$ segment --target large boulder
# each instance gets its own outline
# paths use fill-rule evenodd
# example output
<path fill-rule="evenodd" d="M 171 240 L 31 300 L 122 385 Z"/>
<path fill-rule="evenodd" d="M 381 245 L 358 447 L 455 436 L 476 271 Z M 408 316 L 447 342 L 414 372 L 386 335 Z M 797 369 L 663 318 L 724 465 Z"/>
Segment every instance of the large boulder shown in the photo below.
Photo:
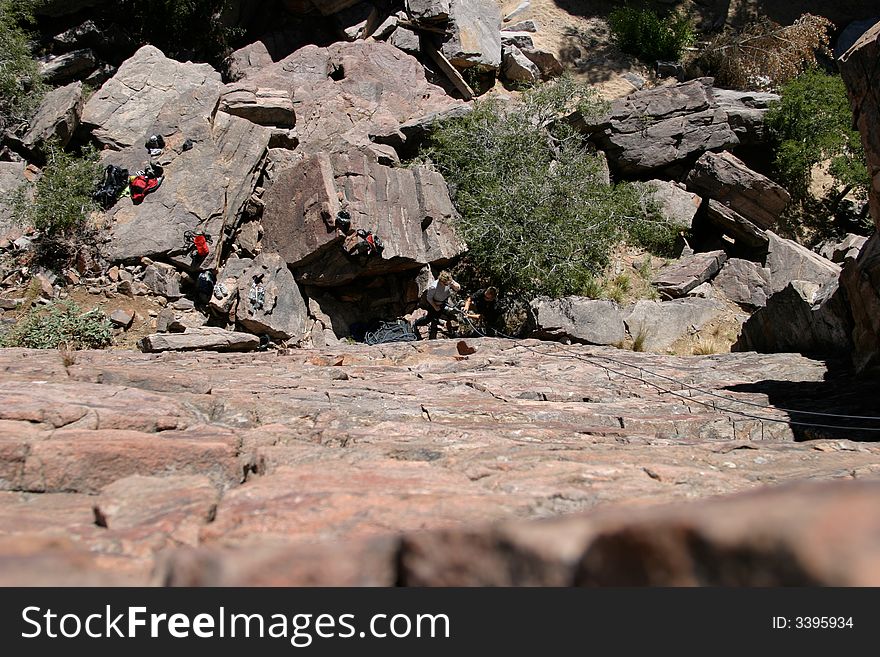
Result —
<path fill-rule="evenodd" d="M 67 145 L 80 123 L 80 117 L 83 107 L 83 84 L 79 81 L 54 89 L 45 96 L 37 112 L 31 121 L 28 130 L 21 139 L 22 146 L 29 151 L 39 150 L 45 142 L 51 139 L 57 139 L 62 147 Z"/>
<path fill-rule="evenodd" d="M 641 189 L 644 196 L 647 200 L 658 207 L 664 216 L 676 226 L 684 231 L 690 231 L 703 199 L 698 195 L 688 191 L 681 185 L 673 182 L 654 179 L 643 183 L 634 183 Z"/>
<path fill-rule="evenodd" d="M 238 280 L 238 296 L 239 300 L 236 313 L 238 324 L 248 331 L 259 334 L 266 334 L 273 338 L 281 340 L 301 340 L 305 335 L 308 316 L 306 304 L 292 275 L 282 257 L 274 253 L 259 255 Z"/>
<path fill-rule="evenodd" d="M 518 47 L 513 45 L 509 46 L 504 46 L 501 71 L 504 78 L 510 82 L 530 84 L 536 82 L 541 76 L 541 71 L 532 61 L 528 59 Z"/>
<path fill-rule="evenodd" d="M 97 141 L 105 146 L 102 160 L 135 171 L 144 169 L 149 159 L 143 144 L 151 134 L 164 135 L 166 150 L 156 161 L 164 167 L 164 179 L 161 186 L 137 206 L 128 199 L 122 199 L 108 211 L 110 230 L 108 242 L 103 245 L 104 255 L 112 261 L 132 261 L 144 256 L 166 258 L 181 266 L 193 269 L 216 267 L 225 231 L 238 220 L 262 169 L 271 131 L 242 118 L 215 111 L 223 88 L 219 74 L 206 65 L 177 62 L 167 58 L 156 48 L 144 45 L 85 105 L 82 120 Z M 213 249 L 205 259 L 196 258 L 183 240 L 187 231 L 208 233 L 215 239 Z"/>
<path fill-rule="evenodd" d="M 407 13 L 414 21 L 421 22 L 437 22 L 444 23 L 449 20 L 450 8 L 450 0 L 406 0 L 405 4 Z"/>
<path fill-rule="evenodd" d="M 753 314 L 744 324 L 738 340 L 732 347 L 732 351 L 785 352 L 798 352 L 817 355 L 844 354 L 852 350 L 851 332 L 852 326 L 848 310 L 836 283 L 823 289 L 811 281 L 796 281 L 789 283 L 785 289 L 769 298 L 765 306 Z"/>
<path fill-rule="evenodd" d="M 683 257 L 662 268 L 653 278 L 652 283 L 658 290 L 661 295 L 667 298 L 677 298 L 685 296 L 695 288 L 709 280 L 717 274 L 727 259 L 726 252 L 720 251 L 697 253 Z"/>
<path fill-rule="evenodd" d="M 686 179 L 688 189 L 706 198 L 714 199 L 747 219 L 762 229 L 767 229 L 774 225 L 790 200 L 790 196 L 786 190 L 766 177 L 751 170 L 740 160 L 728 152 L 719 153 L 707 152 L 699 158 Z"/>
<path fill-rule="evenodd" d="M 770 272 L 770 285 L 769 292 L 773 294 L 786 288 L 794 280 L 809 281 L 821 287 L 837 283 L 841 270 L 840 266 L 821 256 L 794 241 L 780 237 L 771 231 L 767 231 L 768 243 L 768 250 L 765 265 Z"/>
<path fill-rule="evenodd" d="M 452 221 L 455 211 L 442 176 L 426 167 L 393 168 L 380 165 L 375 157 L 354 151 L 344 154 L 320 154 L 309 156 L 293 167 L 282 172 L 265 196 L 263 249 L 267 251 L 279 253 L 295 271 L 298 280 L 308 284 L 326 286 L 340 285 L 361 277 L 419 268 L 428 263 L 442 264 L 463 252 L 464 246 L 454 232 Z M 373 231 L 385 244 L 381 254 L 353 257 L 346 252 L 353 234 L 346 235 L 336 226 L 335 218 L 344 205 L 351 217 L 351 232 L 361 229 Z"/>
<path fill-rule="evenodd" d="M 625 340 L 625 328 L 622 313 L 615 302 L 604 300 L 596 300 L 580 297 L 567 297 L 557 300 L 541 297 L 531 302 L 531 309 L 535 318 L 537 335 L 554 339 L 568 339 L 578 342 L 600 345 L 617 345 Z"/>
<path fill-rule="evenodd" d="M 657 352 L 665 351 L 677 341 L 687 336 L 694 330 L 698 331 L 706 324 L 718 316 L 724 309 L 723 305 L 715 301 L 701 298 L 686 298 L 667 301 L 638 301 L 625 317 L 625 322 L 630 334 L 634 340 L 641 343 L 641 347 L 644 351 Z"/>
<path fill-rule="evenodd" d="M 56 56 L 52 56 L 39 64 L 39 69 L 42 77 L 51 84 L 57 84 L 69 82 L 76 79 L 84 78 L 97 68 L 97 59 L 92 49 L 86 48 L 76 50 Z"/>
<path fill-rule="evenodd" d="M 777 94 L 762 92 L 745 92 L 715 88 L 714 97 L 718 104 L 727 114 L 728 122 L 741 144 L 746 145 L 762 143 L 768 138 L 765 126 L 765 115 L 774 102 L 778 102 L 781 98 Z"/>
<path fill-rule="evenodd" d="M 450 0 L 449 12 L 451 35 L 444 40 L 440 50 L 453 66 L 463 69 L 476 66 L 485 69 L 498 69 L 501 63 L 501 13 L 498 4 L 492 0 Z"/>
<path fill-rule="evenodd" d="M 705 151 L 728 148 L 739 144 L 740 140 L 728 122 L 728 114 L 714 99 L 711 78 L 701 78 L 676 85 L 644 90 L 613 102 L 608 114 L 595 120 L 586 121 L 578 113 L 573 117 L 574 123 L 591 134 L 598 147 L 606 152 L 613 169 L 624 174 L 644 175 L 693 161 Z"/>
<path fill-rule="evenodd" d="M 770 270 L 754 262 L 738 258 L 731 258 L 724 265 L 712 282 L 712 286 L 733 302 L 755 308 L 763 307 L 772 293 L 770 289 Z"/>
<path fill-rule="evenodd" d="M 348 149 L 352 146 L 370 145 L 369 135 L 394 133 L 401 123 L 435 112 L 446 110 L 461 104 L 447 95 L 441 88 L 427 82 L 423 68 L 417 60 L 391 45 L 380 41 L 358 41 L 351 43 L 336 43 L 328 47 L 306 46 L 284 59 L 249 75 L 245 80 L 254 87 L 287 91 L 296 104 L 297 130 L 301 151 L 308 153 Z"/>

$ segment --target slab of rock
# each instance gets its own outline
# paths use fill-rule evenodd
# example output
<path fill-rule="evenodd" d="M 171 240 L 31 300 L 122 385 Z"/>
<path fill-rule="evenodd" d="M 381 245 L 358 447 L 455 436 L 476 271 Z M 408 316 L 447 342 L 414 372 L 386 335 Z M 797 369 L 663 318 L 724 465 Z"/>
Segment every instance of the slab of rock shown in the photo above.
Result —
<path fill-rule="evenodd" d="M 418 55 L 421 50 L 419 35 L 414 31 L 404 26 L 398 25 L 387 41 L 389 44 L 411 55 Z"/>
<path fill-rule="evenodd" d="M 498 69 L 501 63 L 501 14 L 498 5 L 491 0 L 450 0 L 449 12 L 451 35 L 445 39 L 441 47 L 441 53 L 457 68 L 461 69 L 477 66 L 484 69 Z"/>
<path fill-rule="evenodd" d="M 308 318 L 307 308 L 294 278 L 283 258 L 276 253 L 266 253 L 257 257 L 246 271 L 239 277 L 237 286 L 239 300 L 236 312 L 237 323 L 247 330 L 259 334 L 267 334 L 273 338 L 284 340 L 298 340 L 304 337 Z"/>
<path fill-rule="evenodd" d="M 728 122 L 741 144 L 748 145 L 765 143 L 768 139 L 768 133 L 765 127 L 765 116 L 771 105 L 781 99 L 777 94 L 762 92 L 744 92 L 715 88 L 714 97 L 719 106 L 727 113 Z"/>
<path fill-rule="evenodd" d="M 525 57 L 538 67 L 541 73 L 542 78 L 546 80 L 563 74 L 563 66 L 552 52 L 539 49 L 533 47 L 531 48 L 522 48 L 521 50 Z"/>
<path fill-rule="evenodd" d="M 685 296 L 695 288 L 713 278 L 720 270 L 727 259 L 725 251 L 711 251 L 713 252 L 696 253 L 673 262 L 659 270 L 652 280 L 652 284 L 656 286 L 661 295 L 667 298 L 677 298 Z"/>
<path fill-rule="evenodd" d="M 273 64 L 274 60 L 269 51 L 265 43 L 261 41 L 257 41 L 232 52 L 227 61 L 228 70 L 230 78 L 235 81 L 239 81 Z"/>
<path fill-rule="evenodd" d="M 406 11 L 410 18 L 417 22 L 437 22 L 444 23 L 449 20 L 450 10 L 450 0 L 406 0 Z"/>
<path fill-rule="evenodd" d="M 614 170 L 622 173 L 643 175 L 681 165 L 694 160 L 706 151 L 731 147 L 739 143 L 739 139 L 728 122 L 727 112 L 719 107 L 713 96 L 711 78 L 702 78 L 671 86 L 644 90 L 613 102 L 608 116 L 587 122 L 575 115 L 575 123 L 590 134 L 599 148 L 605 151 Z"/>
<path fill-rule="evenodd" d="M 772 295 L 767 301 L 765 306 L 753 314 L 744 324 L 737 342 L 731 348 L 735 351 L 753 351 L 769 353 L 782 352 L 795 352 L 817 355 L 843 355 L 852 351 L 852 320 L 836 281 L 823 289 L 813 282 L 796 280 L 789 283 L 783 290 Z"/>
<path fill-rule="evenodd" d="M 402 123 L 427 114 L 452 108 L 461 104 L 447 95 L 441 88 L 427 82 L 420 63 L 394 46 L 380 41 L 359 41 L 350 43 L 336 43 L 326 48 L 305 46 L 286 58 L 248 77 L 247 81 L 257 86 L 288 91 L 297 103 L 297 130 L 300 142 L 299 149 L 306 153 L 339 150 L 370 144 L 369 134 L 393 131 Z"/>
<path fill-rule="evenodd" d="M 182 268 L 193 270 L 215 267 L 223 246 L 224 229 L 240 216 L 261 171 L 271 133 L 268 129 L 223 112 L 215 113 L 222 87 L 219 74 L 204 64 L 182 64 L 164 57 L 159 49 L 145 45 L 87 102 L 83 112 L 83 123 L 97 140 L 111 149 L 102 153 L 103 161 L 135 171 L 143 168 L 147 154 L 143 144 L 151 134 L 163 134 L 167 147 L 158 161 L 164 168 L 164 179 L 161 186 L 137 206 L 127 199 L 120 199 L 107 213 L 110 220 L 109 241 L 100 247 L 110 261 L 133 261 L 144 256 L 170 261 Z M 183 239 L 187 231 L 207 233 L 215 239 L 206 258 L 197 257 Z M 185 140 L 190 140 L 192 148 L 184 149 Z M 168 80 L 174 80 L 174 87 L 168 88 Z"/>
<path fill-rule="evenodd" d="M 536 82 L 541 76 L 541 72 L 535 64 L 523 54 L 517 46 L 513 45 L 511 46 L 505 46 L 503 50 L 501 72 L 504 78 L 511 82 L 529 84 Z"/>
<path fill-rule="evenodd" d="M 709 199 L 705 205 L 707 218 L 725 233 L 736 240 L 737 245 L 742 245 L 752 249 L 759 250 L 766 248 L 769 240 L 767 232 L 727 206 L 713 199 Z"/>
<path fill-rule="evenodd" d="M 117 309 L 110 314 L 110 321 L 116 326 L 127 330 L 132 324 L 134 317 L 134 313 L 123 309 Z"/>
<path fill-rule="evenodd" d="M 771 294 L 770 285 L 770 270 L 754 262 L 737 258 L 731 258 L 724 265 L 712 282 L 712 286 L 724 294 L 729 300 L 742 305 L 754 308 L 763 307 Z"/>
<path fill-rule="evenodd" d="M 663 215 L 676 226 L 685 231 L 690 231 L 693 226 L 693 222 L 702 202 L 702 198 L 698 195 L 688 191 L 682 186 L 673 182 L 655 179 L 642 183 L 634 183 L 642 189 L 645 196 L 649 201 L 658 206 Z"/>
<path fill-rule="evenodd" d="M 527 32 L 520 32 L 502 31 L 501 35 L 502 49 L 502 55 L 504 48 L 513 46 L 521 49 L 534 48 L 534 44 L 531 33 Z"/>
<path fill-rule="evenodd" d="M 22 146 L 30 151 L 39 150 L 45 142 L 51 139 L 57 139 L 62 148 L 67 145 L 79 125 L 80 117 L 83 107 L 83 84 L 78 81 L 67 85 L 54 89 L 45 96 L 36 114 L 31 121 L 29 129 L 21 139 Z"/>
<path fill-rule="evenodd" d="M 837 283 L 841 270 L 840 266 L 826 259 L 794 241 L 779 237 L 774 233 L 768 230 L 768 250 L 765 265 L 770 270 L 770 294 L 783 290 L 789 283 L 795 280 L 809 281 L 816 284 L 820 287 Z"/>
<path fill-rule="evenodd" d="M 297 280 L 314 285 L 341 285 L 359 277 L 419 268 L 428 263 L 444 263 L 462 252 L 464 247 L 454 231 L 452 222 L 455 212 L 442 176 L 426 167 L 392 168 L 381 165 L 373 158 L 358 152 L 334 155 L 320 154 L 308 157 L 293 168 L 282 172 L 265 197 L 266 206 L 262 221 L 264 230 L 263 251 L 279 253 L 296 272 Z M 372 230 L 385 244 L 381 254 L 363 258 L 349 256 L 344 247 L 345 235 L 335 227 L 335 217 L 343 205 L 350 214 L 352 230 Z"/>
<path fill-rule="evenodd" d="M 114 530 L 129 529 L 147 526 L 154 532 L 162 532 L 173 536 L 185 544 L 197 544 L 199 527 L 212 519 L 221 493 L 208 477 L 200 475 L 178 476 L 147 476 L 135 475 L 119 479 L 104 488 L 94 503 L 94 515 L 99 526 Z"/>
<path fill-rule="evenodd" d="M 159 333 L 146 336 L 142 339 L 141 346 L 142 350 L 147 353 L 170 351 L 211 350 L 218 351 L 247 351 L 255 349 L 261 344 L 258 337 L 249 333 L 236 332 L 214 327 L 205 327 L 197 329 L 188 329 L 182 333 Z"/>
<path fill-rule="evenodd" d="M 688 189 L 706 198 L 716 200 L 741 215 L 760 228 L 767 229 L 774 225 L 790 200 L 790 196 L 786 190 L 766 177 L 747 168 L 743 162 L 728 152 L 717 153 L 707 152 L 699 158 L 686 179 Z"/>
<path fill-rule="evenodd" d="M 537 325 L 536 332 L 539 336 L 555 339 L 567 338 L 579 342 L 601 345 L 616 345 L 622 343 L 626 338 L 623 317 L 616 303 L 606 300 L 596 300 L 580 297 L 566 297 L 558 300 L 551 300 L 547 298 L 539 298 L 531 302 L 531 308 Z"/>
<path fill-rule="evenodd" d="M 239 229 L 237 233 L 235 242 L 246 257 L 256 257 L 261 251 L 262 226 L 259 221 L 250 221 L 243 224 Z"/>
<path fill-rule="evenodd" d="M 228 85 L 221 96 L 219 110 L 243 118 L 260 125 L 282 127 L 289 128 L 295 126 L 296 120 L 293 102 L 288 90 L 261 88 L 247 82 L 237 82 Z"/>
<path fill-rule="evenodd" d="M 153 294 L 164 297 L 169 300 L 173 301 L 179 299 L 182 295 L 180 288 L 180 275 L 174 267 L 161 263 L 153 263 L 145 268 L 143 278 L 143 282 Z"/>
<path fill-rule="evenodd" d="M 47 82 L 54 84 L 58 84 L 84 77 L 96 68 L 97 61 L 94 51 L 90 49 L 79 49 L 60 55 L 51 58 L 39 64 L 40 73 Z"/>
<path fill-rule="evenodd" d="M 699 298 L 685 298 L 668 301 L 638 301 L 624 318 L 627 328 L 634 340 L 640 339 L 644 351 L 661 352 L 667 349 L 680 339 L 699 329 L 723 312 L 724 306 L 716 301 Z"/>
<path fill-rule="evenodd" d="M 536 20 L 529 19 L 513 24 L 502 26 L 502 32 L 537 32 L 539 29 L 539 24 Z"/>
<path fill-rule="evenodd" d="M 819 252 L 821 256 L 837 264 L 843 264 L 848 258 L 857 258 L 859 253 L 866 243 L 868 238 L 863 236 L 850 233 L 845 236 L 842 240 L 831 240 L 823 244 Z"/>

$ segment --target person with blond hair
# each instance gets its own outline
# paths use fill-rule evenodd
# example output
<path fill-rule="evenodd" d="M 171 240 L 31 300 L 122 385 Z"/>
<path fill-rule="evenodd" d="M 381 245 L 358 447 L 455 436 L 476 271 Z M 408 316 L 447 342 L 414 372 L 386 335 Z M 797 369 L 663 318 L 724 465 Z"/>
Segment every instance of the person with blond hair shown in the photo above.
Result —
<path fill-rule="evenodd" d="M 436 338 L 437 326 L 441 319 L 446 319 L 447 325 L 447 334 L 451 333 L 449 323 L 451 318 L 447 308 L 447 302 L 453 291 L 458 291 L 462 288 L 453 278 L 450 272 L 444 270 L 439 275 L 437 279 L 431 283 L 422 295 L 418 306 L 427 311 L 426 315 L 414 322 L 413 327 L 419 336 L 418 327 L 430 324 L 429 337 L 432 339 Z"/>

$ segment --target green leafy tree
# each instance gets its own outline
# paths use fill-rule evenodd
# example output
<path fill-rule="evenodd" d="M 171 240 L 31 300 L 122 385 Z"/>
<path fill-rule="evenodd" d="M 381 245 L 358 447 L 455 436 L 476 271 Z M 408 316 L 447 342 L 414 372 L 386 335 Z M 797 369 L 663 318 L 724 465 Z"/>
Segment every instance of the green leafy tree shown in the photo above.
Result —
<path fill-rule="evenodd" d="M 779 175 L 795 198 L 802 200 L 809 198 L 809 187 L 813 168 L 821 162 L 830 161 L 830 173 L 841 188 L 837 201 L 854 190 L 862 199 L 866 196 L 870 182 L 863 148 L 859 133 L 852 128 L 853 117 L 845 86 L 840 76 L 811 69 L 782 86 L 780 101 L 767 114 L 766 121 L 777 141 L 775 164 Z"/>
<path fill-rule="evenodd" d="M 27 33 L 23 26 L 32 21 L 31 8 L 34 2 L 26 0 L 0 0 L 0 131 L 13 127 L 28 120 L 38 105 L 46 89 L 40 77 L 37 62 L 33 59 Z"/>
<path fill-rule="evenodd" d="M 66 152 L 55 142 L 49 142 L 46 147 L 46 164 L 34 187 L 32 197 L 24 186 L 18 189 L 13 198 L 13 217 L 17 223 L 38 229 L 45 237 L 54 238 L 72 237 L 83 230 L 91 212 L 100 209 L 93 199 L 93 194 L 101 176 L 101 168 L 98 162 L 98 152 L 93 148 L 86 148 L 80 156 Z"/>
<path fill-rule="evenodd" d="M 582 135 L 560 118 L 576 108 L 588 116 L 604 109 L 593 91 L 564 78 L 526 91 L 516 103 L 508 104 L 493 99 L 477 102 L 469 115 L 442 123 L 432 136 L 431 145 L 422 155 L 439 169 L 450 185 L 460 217 L 457 227 L 469 246 L 469 256 L 481 279 L 494 282 L 509 293 L 557 296 L 586 293 L 594 287 L 593 278 L 601 273 L 612 245 L 626 239 L 652 241 L 654 246 L 669 247 L 674 237 L 675 229 L 656 213 L 643 211 L 637 189 L 628 185 L 607 185 L 603 159 L 585 146 Z"/>
<path fill-rule="evenodd" d="M 652 10 L 621 7 L 612 11 L 608 19 L 613 39 L 620 49 L 650 63 L 660 60 L 680 60 L 687 47 L 695 42 L 695 32 L 692 22 L 687 16 L 678 14 L 661 17 Z"/>

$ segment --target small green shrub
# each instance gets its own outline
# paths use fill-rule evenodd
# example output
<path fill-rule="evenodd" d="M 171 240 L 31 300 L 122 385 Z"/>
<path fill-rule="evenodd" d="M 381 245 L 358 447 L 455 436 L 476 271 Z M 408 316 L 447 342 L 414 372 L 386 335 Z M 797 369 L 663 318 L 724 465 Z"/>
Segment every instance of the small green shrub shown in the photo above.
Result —
<path fill-rule="evenodd" d="M 84 313 L 76 304 L 72 303 L 54 303 L 46 309 L 33 309 L 15 325 L 12 330 L 0 339 L 0 347 L 19 347 L 39 349 L 96 349 L 108 346 L 112 339 L 111 323 L 98 308 Z"/>
<path fill-rule="evenodd" d="M 595 278 L 601 274 L 613 246 L 623 240 L 640 242 L 646 235 L 660 243 L 659 226 L 666 224 L 656 213 L 644 211 L 639 194 L 630 184 L 606 185 L 603 159 L 588 150 L 582 135 L 561 117 L 577 109 L 587 117 L 605 110 L 594 91 L 565 78 L 525 91 L 514 105 L 494 99 L 479 101 L 468 115 L 442 123 L 432 136 L 430 147 L 421 155 L 445 176 L 461 218 L 456 225 L 468 245 L 470 259 L 480 276 L 508 292 L 555 297 L 595 292 Z"/>
<path fill-rule="evenodd" d="M 661 18 L 651 9 L 636 9 L 628 7 L 621 7 L 612 11 L 608 19 L 613 39 L 620 49 L 650 63 L 660 60 L 680 60 L 686 48 L 695 42 L 695 33 L 691 20 L 687 16 L 674 14 Z"/>
<path fill-rule="evenodd" d="M 32 226 L 48 237 L 52 238 L 72 236 L 82 231 L 86 225 L 89 214 L 99 208 L 92 196 L 101 176 L 101 168 L 98 162 L 98 152 L 92 147 L 83 150 L 81 157 L 65 152 L 57 143 L 51 142 L 46 145 L 47 162 L 34 188 L 33 199 L 29 198 L 24 186 L 13 195 L 12 207 L 14 220 L 21 225 Z"/>

